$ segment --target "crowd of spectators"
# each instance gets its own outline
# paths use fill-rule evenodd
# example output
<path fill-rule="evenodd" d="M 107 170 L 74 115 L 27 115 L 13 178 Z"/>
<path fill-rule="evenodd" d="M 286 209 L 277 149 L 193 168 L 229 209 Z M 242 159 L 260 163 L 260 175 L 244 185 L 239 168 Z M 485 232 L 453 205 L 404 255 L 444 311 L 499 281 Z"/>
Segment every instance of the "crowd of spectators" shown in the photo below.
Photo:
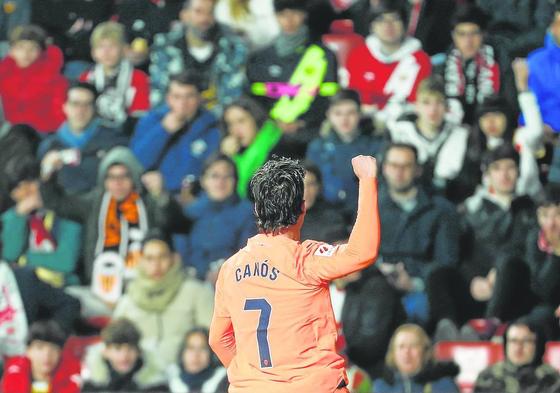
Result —
<path fill-rule="evenodd" d="M 227 391 L 227 376 L 208 346 L 208 330 L 213 310 L 213 289 L 221 264 L 256 234 L 249 184 L 252 176 L 271 156 L 286 156 L 304 161 L 306 216 L 301 236 L 334 244 L 346 242 L 357 207 L 357 184 L 349 160 L 360 153 L 379 159 L 381 236 L 380 256 L 374 266 L 331 283 L 330 291 L 340 335 L 339 349 L 347 358 L 350 392 L 455 392 L 456 365 L 435 362 L 432 342 L 489 339 L 502 325 L 505 360 L 483 371 L 476 381 L 475 392 L 551 392 L 560 390 L 560 375 L 542 361 L 545 341 L 560 340 L 560 73 L 560 1 L 549 0 L 0 0 L 0 349 L 3 392 L 156 391 L 215 393 Z M 98 333 L 101 341 L 89 347 L 81 363 L 62 350 L 68 335 Z M 345 53 L 321 38 L 340 21 L 352 26 L 353 45 Z M 485 320 L 485 332 L 473 329 L 472 319 Z M 91 321 L 102 319 L 102 328 Z"/>

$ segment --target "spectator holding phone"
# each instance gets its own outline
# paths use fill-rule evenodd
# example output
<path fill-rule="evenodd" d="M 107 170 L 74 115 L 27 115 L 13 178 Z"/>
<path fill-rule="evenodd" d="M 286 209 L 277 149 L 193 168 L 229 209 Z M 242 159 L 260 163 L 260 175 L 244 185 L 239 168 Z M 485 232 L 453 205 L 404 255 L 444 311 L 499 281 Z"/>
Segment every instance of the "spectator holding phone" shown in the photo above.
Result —
<path fill-rule="evenodd" d="M 85 82 L 77 82 L 69 87 L 63 109 L 67 120 L 58 128 L 57 132 L 44 140 L 39 147 L 38 154 L 41 159 L 45 157 L 48 170 L 60 169 L 58 180 L 60 186 L 70 193 L 81 193 L 89 191 L 95 187 L 96 183 L 98 166 L 105 153 L 115 146 L 128 144 L 127 138 L 116 129 L 108 127 L 102 124 L 96 113 L 95 105 L 97 94 L 94 86 Z"/>

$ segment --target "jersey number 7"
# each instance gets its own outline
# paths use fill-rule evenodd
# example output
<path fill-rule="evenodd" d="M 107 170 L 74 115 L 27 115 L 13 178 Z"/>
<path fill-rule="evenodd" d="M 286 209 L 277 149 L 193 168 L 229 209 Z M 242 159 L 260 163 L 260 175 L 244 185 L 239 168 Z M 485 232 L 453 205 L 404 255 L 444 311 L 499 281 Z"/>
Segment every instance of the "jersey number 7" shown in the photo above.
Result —
<path fill-rule="evenodd" d="M 272 307 L 264 298 L 259 298 L 257 299 L 246 299 L 244 310 L 247 311 L 260 311 L 260 315 L 256 334 L 260 360 L 260 368 L 269 368 L 273 366 L 270 351 L 268 339 L 268 329 Z"/>

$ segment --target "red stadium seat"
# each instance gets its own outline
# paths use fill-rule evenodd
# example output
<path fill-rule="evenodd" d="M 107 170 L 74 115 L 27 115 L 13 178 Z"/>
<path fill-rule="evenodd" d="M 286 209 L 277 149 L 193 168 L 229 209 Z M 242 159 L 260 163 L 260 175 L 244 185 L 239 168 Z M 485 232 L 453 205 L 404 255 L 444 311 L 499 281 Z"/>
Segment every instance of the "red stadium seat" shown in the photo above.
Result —
<path fill-rule="evenodd" d="M 88 347 L 101 341 L 100 336 L 70 336 L 66 342 L 63 351 L 64 355 L 81 361 Z"/>
<path fill-rule="evenodd" d="M 353 27 L 353 22 L 350 20 L 335 20 L 331 26 L 330 33 L 322 35 L 322 42 L 336 54 L 339 68 L 344 68 L 346 63 L 347 58 L 350 51 L 357 46 L 363 44 L 364 38 L 360 35 L 354 32 Z"/>
<path fill-rule="evenodd" d="M 560 372 L 560 341 L 551 341 L 546 343 L 545 353 L 543 358 L 544 362 L 550 365 Z"/>
<path fill-rule="evenodd" d="M 503 360 L 503 349 L 501 345 L 493 342 L 438 342 L 435 347 L 435 357 L 439 360 L 453 361 L 459 365 L 460 369 L 460 373 L 455 380 L 463 393 L 472 392 L 478 374 L 487 367 L 499 361 Z"/>

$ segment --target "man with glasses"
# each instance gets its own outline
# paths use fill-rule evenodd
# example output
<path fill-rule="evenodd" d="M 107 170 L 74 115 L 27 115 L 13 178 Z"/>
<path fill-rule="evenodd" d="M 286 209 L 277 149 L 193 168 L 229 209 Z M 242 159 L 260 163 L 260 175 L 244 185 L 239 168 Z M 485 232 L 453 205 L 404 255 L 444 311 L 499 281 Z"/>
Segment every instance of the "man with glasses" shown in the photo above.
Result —
<path fill-rule="evenodd" d="M 45 139 L 39 147 L 38 154 L 41 159 L 46 158 L 47 166 L 53 169 L 61 167 L 58 178 L 59 185 L 70 193 L 81 193 L 89 191 L 95 187 L 98 167 L 103 156 L 114 146 L 127 144 L 127 138 L 117 129 L 105 127 L 96 115 L 95 104 L 97 93 L 93 86 L 85 82 L 77 82 L 68 89 L 66 101 L 62 107 L 67 120 L 60 126 L 56 133 Z"/>
<path fill-rule="evenodd" d="M 381 6 L 375 9 L 371 14 L 370 20 L 371 34 L 366 38 L 366 42 L 351 51 L 348 58 L 347 65 L 349 76 L 349 88 L 359 91 L 364 109 L 384 110 L 378 117 L 381 121 L 388 117 L 397 117 L 402 111 L 406 103 L 415 101 L 418 84 L 431 73 L 431 65 L 429 57 L 422 49 L 422 45 L 418 39 L 406 36 L 405 28 L 406 16 L 404 9 L 389 1 L 384 1 Z"/>
<path fill-rule="evenodd" d="M 445 61 L 440 71 L 445 80 L 445 87 L 451 111 L 457 116 L 457 120 L 473 125 L 475 108 L 486 97 L 498 93 L 500 88 L 500 71 L 493 48 L 488 45 L 484 44 L 483 35 L 486 24 L 486 16 L 482 10 L 476 6 L 469 4 L 459 8 L 452 19 L 452 32 L 453 46 L 448 53 Z"/>
<path fill-rule="evenodd" d="M 394 143 L 387 148 L 382 169 L 386 187 L 381 188 L 379 201 L 382 230 L 381 235 L 383 240 L 380 252 L 384 262 L 378 265 L 391 285 L 404 294 L 402 300 L 409 319 L 424 323 L 428 319 L 427 298 L 424 291 L 426 278 L 433 267 L 444 266 L 454 267 L 459 263 L 459 231 L 456 224 L 458 217 L 452 204 L 444 198 L 431 195 L 417 182 L 421 171 L 418 160 L 416 147 L 408 144 Z"/>
<path fill-rule="evenodd" d="M 534 392 L 557 392 L 560 378 L 557 371 L 549 365 L 543 363 L 542 357 L 545 349 L 545 339 L 541 331 L 531 323 L 525 320 L 518 320 L 510 325 L 504 335 L 504 344 L 505 360 L 495 364 L 480 373 L 477 379 L 474 391 L 478 393 L 491 393 L 498 392 L 511 393 Z"/>
<path fill-rule="evenodd" d="M 161 176 L 156 173 L 142 175 L 144 169 L 128 148 L 117 146 L 104 156 L 99 166 L 96 187 L 89 193 L 71 196 L 58 186 L 56 178 L 44 169 L 48 162 L 43 160 L 43 184 L 41 184 L 41 195 L 46 207 L 55 211 L 57 215 L 77 221 L 83 225 L 83 253 L 84 261 L 79 272 L 80 285 L 66 290 L 81 299 L 82 303 L 82 311 L 85 317 L 111 315 L 111 308 L 121 295 L 125 279 L 132 277 L 140 255 L 141 243 L 149 231 L 160 230 L 165 233 L 188 230 L 188 225 L 177 204 L 163 191 Z"/>

